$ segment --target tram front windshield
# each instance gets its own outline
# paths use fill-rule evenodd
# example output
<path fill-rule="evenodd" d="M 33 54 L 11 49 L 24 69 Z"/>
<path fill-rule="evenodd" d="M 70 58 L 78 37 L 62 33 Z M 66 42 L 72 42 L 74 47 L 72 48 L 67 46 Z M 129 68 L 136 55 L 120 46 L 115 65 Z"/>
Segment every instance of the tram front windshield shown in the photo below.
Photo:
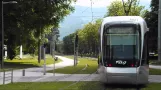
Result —
<path fill-rule="evenodd" d="M 104 44 L 105 46 L 104 57 L 109 60 L 128 60 L 126 61 L 131 60 L 139 60 L 139 32 L 134 26 L 116 26 L 114 27 L 109 27 L 106 31 L 105 29 L 104 38 Z"/>

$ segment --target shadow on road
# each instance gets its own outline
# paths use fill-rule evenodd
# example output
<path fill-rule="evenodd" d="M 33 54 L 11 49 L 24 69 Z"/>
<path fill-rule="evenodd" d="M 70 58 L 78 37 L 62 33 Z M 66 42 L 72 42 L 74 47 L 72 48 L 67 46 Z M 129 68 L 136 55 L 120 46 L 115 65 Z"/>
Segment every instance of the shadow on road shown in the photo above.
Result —
<path fill-rule="evenodd" d="M 10 69 L 21 69 L 35 67 L 39 67 L 39 66 L 28 63 L 25 62 L 25 64 L 18 62 L 4 62 L 4 68 L 3 69 L 7 71 Z M 0 71 L 2 71 L 1 69 Z"/>

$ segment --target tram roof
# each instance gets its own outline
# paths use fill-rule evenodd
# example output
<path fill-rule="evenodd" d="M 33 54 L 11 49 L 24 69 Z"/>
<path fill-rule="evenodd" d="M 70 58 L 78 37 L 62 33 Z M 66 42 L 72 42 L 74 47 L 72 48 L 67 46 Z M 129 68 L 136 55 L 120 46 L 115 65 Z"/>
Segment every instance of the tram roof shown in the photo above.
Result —
<path fill-rule="evenodd" d="M 103 23 L 106 24 L 104 23 L 117 22 L 132 22 L 143 23 L 141 22 L 145 23 L 145 21 L 142 17 L 138 16 L 109 16 L 111 17 L 107 17 L 103 19 Z"/>

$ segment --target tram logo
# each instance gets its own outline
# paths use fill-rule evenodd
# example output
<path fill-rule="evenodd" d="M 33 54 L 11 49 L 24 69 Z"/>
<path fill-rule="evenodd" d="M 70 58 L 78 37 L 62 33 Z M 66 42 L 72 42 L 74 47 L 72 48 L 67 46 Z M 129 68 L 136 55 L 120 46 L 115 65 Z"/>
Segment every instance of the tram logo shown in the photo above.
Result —
<path fill-rule="evenodd" d="M 124 65 L 128 62 L 120 60 L 119 60 L 115 62 L 117 63 L 115 64 L 120 64 Z"/>

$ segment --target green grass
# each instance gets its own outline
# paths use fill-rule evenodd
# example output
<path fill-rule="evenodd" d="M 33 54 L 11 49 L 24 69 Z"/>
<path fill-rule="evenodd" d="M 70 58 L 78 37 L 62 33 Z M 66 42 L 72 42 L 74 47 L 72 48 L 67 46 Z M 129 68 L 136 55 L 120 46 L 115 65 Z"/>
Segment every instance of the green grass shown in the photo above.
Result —
<path fill-rule="evenodd" d="M 74 55 L 64 55 L 66 56 L 62 56 L 64 57 L 72 59 L 74 59 Z M 97 58 L 85 57 L 78 56 L 78 58 L 83 58 L 88 59 L 92 59 L 96 60 Z"/>
<path fill-rule="evenodd" d="M 79 62 L 77 65 L 78 66 L 70 66 L 62 68 L 56 69 L 55 70 L 56 73 L 73 74 L 71 73 L 78 74 L 87 74 L 92 73 L 96 71 L 98 66 L 97 63 L 97 59 L 83 58 L 79 58 L 81 57 L 78 58 Z M 81 70 L 86 66 L 87 63 L 88 65 L 88 66 L 85 70 Z M 53 70 L 49 70 L 51 71 L 47 71 L 49 72 L 53 72 Z"/>
<path fill-rule="evenodd" d="M 153 55 L 156 56 L 158 56 L 158 54 Z"/>
<path fill-rule="evenodd" d="M 104 90 L 103 87 L 103 85 L 99 82 L 80 82 L 71 86 L 67 88 L 64 88 L 71 84 L 74 82 L 32 82 L 30 83 L 17 83 L 4 85 L 0 85 L 0 90 L 62 90 L 60 89 L 67 90 Z M 139 90 L 160 90 L 161 86 L 161 83 L 151 83 L 149 84 L 145 87 L 143 87 Z M 117 90 L 136 90 L 136 87 L 135 86 L 129 87 L 131 86 L 125 86 L 124 84 L 124 87 L 120 86 L 122 87 L 115 86 L 113 87 L 109 86 L 111 87 L 107 86 L 106 89 L 107 90 L 112 90 L 110 89 L 114 90 L 112 89 Z"/>
<path fill-rule="evenodd" d="M 150 68 L 149 71 L 149 75 L 161 75 L 161 70 L 159 69 L 154 69 Z"/>
<path fill-rule="evenodd" d="M 97 59 L 93 59 L 84 57 L 83 58 L 79 57 L 78 60 L 80 61 L 77 66 L 73 67 L 75 66 L 70 66 L 62 68 L 56 69 L 55 72 L 57 73 L 72 74 L 72 73 L 77 74 L 88 74 L 92 73 L 96 71 L 98 66 L 97 63 Z M 154 69 L 150 68 L 149 71 L 149 75 L 161 75 L 161 70 L 157 69 Z M 89 66 L 86 70 L 82 70 L 85 66 L 87 63 Z M 73 56 L 69 55 L 71 56 L 64 56 L 68 58 L 73 58 Z M 48 71 L 48 72 L 52 73 L 54 71 L 52 70 Z"/>
<path fill-rule="evenodd" d="M 12 69 L 10 68 L 15 69 L 20 69 L 34 67 L 38 67 L 43 65 L 44 64 L 44 60 L 41 60 L 41 63 L 38 63 L 37 57 L 27 57 L 25 58 L 24 58 L 20 60 L 20 59 L 6 60 L 5 59 L 4 66 L 4 70 L 7 70 L 5 71 Z M 53 60 L 54 60 L 50 55 L 46 55 L 46 63 L 47 65 L 52 64 L 53 64 Z M 57 62 L 56 60 L 56 63 L 61 62 L 60 58 Z M 1 69 L 0 69 L 1 72 L 3 70 Z"/>
<path fill-rule="evenodd" d="M 150 64 L 153 65 L 161 65 L 161 61 L 154 60 L 150 60 Z"/>
<path fill-rule="evenodd" d="M 142 90 L 160 90 L 161 88 L 161 83 L 153 83 L 151 84 L 150 84 L 145 88 Z"/>

